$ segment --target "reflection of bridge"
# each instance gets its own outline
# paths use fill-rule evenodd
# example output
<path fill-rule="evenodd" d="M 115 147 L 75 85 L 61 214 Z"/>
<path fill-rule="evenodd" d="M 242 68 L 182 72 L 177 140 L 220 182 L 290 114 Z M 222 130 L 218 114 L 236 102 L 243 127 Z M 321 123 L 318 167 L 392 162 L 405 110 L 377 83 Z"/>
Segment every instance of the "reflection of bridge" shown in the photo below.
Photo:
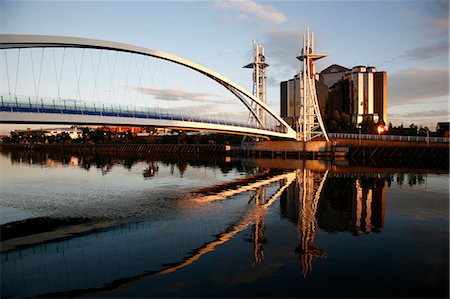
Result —
<path fill-rule="evenodd" d="M 265 104 L 245 89 L 221 75 L 200 65 L 179 57 L 159 51 L 113 42 L 80 38 L 49 36 L 12 35 L 0 35 L 0 47 L 4 53 L 5 61 L 2 68 L 3 87 L 1 101 L 0 121 L 4 123 L 24 123 L 112 125 L 152 126 L 234 133 L 237 134 L 292 139 L 296 138 L 295 131 Z M 138 105 L 130 98 L 130 92 L 136 92 L 136 100 L 143 93 L 151 92 L 156 98 L 168 95 L 168 89 L 153 89 L 143 85 L 142 75 L 144 71 L 145 59 L 150 57 L 179 65 L 194 71 L 214 81 L 231 93 L 244 110 L 251 113 L 253 122 L 249 122 L 242 114 L 232 117 L 228 113 L 221 116 L 216 113 L 208 114 L 199 107 L 198 113 L 175 108 L 161 110 L 152 103 L 142 102 Z M 72 73 L 73 80 L 71 89 L 75 90 L 75 96 L 62 97 L 63 74 Z M 109 94 L 101 95 L 99 84 L 102 70 L 110 79 Z M 93 96 L 82 96 L 83 80 L 88 68 L 94 83 L 89 82 L 84 85 L 91 87 Z M 176 96 L 176 100 L 185 100 L 190 97 L 197 101 L 201 93 L 187 94 L 177 90 L 170 96 Z M 112 101 L 111 94 L 114 90 L 114 86 L 119 86 L 124 90 L 122 102 Z M 17 89 L 18 82 L 34 86 L 34 95 L 31 90 L 21 92 L 29 94 L 21 97 Z M 125 79 L 121 82 L 117 82 L 116 64 L 120 65 L 121 61 Z M 54 89 L 55 97 L 41 95 L 44 89 Z M 263 121 L 255 111 L 264 110 L 267 118 Z M 206 104 L 214 105 L 219 102 L 205 100 Z M 47 76 L 42 77 L 43 68 Z M 57 79 L 51 83 L 49 77 Z M 63 53 L 55 55 L 55 50 Z M 73 63 L 66 62 L 73 59 Z"/>
<path fill-rule="evenodd" d="M 183 238 L 192 239 L 184 221 L 178 225 L 170 225 L 172 230 L 167 232 L 168 238 L 181 238 L 167 248 L 160 240 L 165 238 L 158 227 L 151 222 L 140 222 L 99 231 L 82 223 L 83 234 L 67 237 L 67 231 L 62 230 L 65 236 L 52 231 L 44 235 L 53 239 L 42 240 L 37 244 L 27 244 L 31 247 L 14 250 L 8 250 L 9 260 L 3 265 L 13 270 L 15 277 L 21 277 L 28 271 L 35 273 L 47 273 L 44 281 L 53 281 L 54 275 L 59 275 L 58 271 L 46 271 L 59 261 L 75 273 L 74 277 L 83 277 L 83 274 L 95 275 L 101 271 L 109 274 L 87 282 L 81 281 L 73 281 L 66 286 L 63 279 L 55 280 L 61 283 L 45 289 L 53 295 L 67 296 L 69 293 L 55 294 L 60 286 L 65 291 L 75 289 L 69 294 L 72 296 L 120 289 L 155 276 L 168 274 L 187 268 L 215 251 L 237 236 L 244 234 L 252 236 L 246 239 L 253 244 L 252 261 L 253 266 L 263 262 L 266 239 L 271 237 L 265 233 L 270 223 L 266 218 L 268 212 L 276 201 L 280 199 L 281 217 L 290 219 L 298 229 L 298 245 L 295 252 L 299 254 L 302 274 L 305 278 L 312 269 L 313 257 L 326 257 L 325 251 L 314 247 L 318 227 L 326 231 L 343 231 L 333 229 L 332 224 L 325 222 L 330 220 L 330 215 L 324 215 L 325 223 L 320 223 L 319 216 L 321 209 L 323 202 L 331 201 L 331 196 L 342 197 L 342 193 L 335 193 L 336 186 L 329 186 L 332 170 L 321 169 L 317 166 L 315 170 L 305 167 L 290 171 L 267 171 L 225 184 L 197 190 L 198 197 L 186 199 L 187 205 L 203 207 L 230 200 L 235 202 L 239 198 L 241 205 L 239 212 L 231 224 L 227 221 L 215 228 L 211 227 L 222 220 L 215 219 L 207 224 L 201 223 L 193 234 L 200 235 L 198 229 L 207 231 L 200 242 L 187 242 Z M 352 178 L 349 189 L 353 190 L 353 202 L 348 212 L 344 209 L 341 215 L 350 215 L 352 219 L 350 225 L 360 233 L 376 232 L 375 228 L 381 228 L 383 224 L 383 208 L 383 201 L 379 201 L 376 189 L 361 180 L 355 181 Z M 34 272 L 27 268 L 30 260 L 44 259 L 40 254 L 49 260 Z M 81 261 L 72 250 L 79 250 L 79 244 L 89 258 L 84 266 L 73 266 Z M 39 289 L 41 278 L 27 283 L 29 290 Z M 106 248 L 115 252 L 114 263 L 101 251 Z M 98 244 L 90 249 L 82 247 L 85 243 Z M 293 241 L 290 254 L 295 259 L 294 248 L 297 244 Z M 163 259 L 159 259 L 161 251 L 166 251 Z M 25 268 L 16 267 L 25 260 Z M 149 165 L 154 168 L 156 164 L 149 160 Z M 133 245 L 128 247 L 123 245 L 120 241 Z M 286 200 L 291 202 L 286 210 Z M 63 247 L 63 252 L 54 250 Z M 10 240 L 20 242 L 21 238 Z M 40 162 L 30 160 L 29 163 Z M 340 179 L 336 184 L 342 184 Z M 47 257 L 51 251 L 52 257 Z"/>
<path fill-rule="evenodd" d="M 295 181 L 296 173 L 292 172 L 271 174 L 267 173 L 265 178 L 258 181 L 259 188 L 268 188 L 272 191 L 267 191 L 265 196 L 259 202 L 252 206 L 247 205 L 245 210 L 241 217 L 228 226 L 220 233 L 215 235 L 214 239 L 205 243 L 199 247 L 192 249 L 185 253 L 185 257 L 177 261 L 161 265 L 159 270 L 155 270 L 147 269 L 140 274 L 123 278 L 123 273 L 117 273 L 111 276 L 120 277 L 113 281 L 105 281 L 100 285 L 79 287 L 80 291 L 71 291 L 70 294 L 77 294 L 90 293 L 104 291 L 126 287 L 136 282 L 158 275 L 169 274 L 191 265 L 200 260 L 203 256 L 216 250 L 218 246 L 225 244 L 235 236 L 253 225 L 258 225 L 268 210 L 277 200 L 286 189 Z M 72 262 L 69 252 L 69 246 L 66 247 L 68 252 L 56 253 L 58 256 L 62 254 L 62 259 L 68 259 L 63 262 L 70 266 Z M 80 239 L 88 238 L 93 235 L 87 232 L 81 236 L 69 237 L 79 244 Z M 252 197 L 253 190 L 247 188 L 245 191 L 241 190 L 242 195 L 248 195 Z M 256 187 L 255 183 L 251 177 L 250 182 L 241 181 L 241 184 Z M 56 293 L 59 286 L 51 287 L 51 294 L 55 294 L 62 295 L 67 293 Z M 54 235 L 57 239 L 53 241 L 60 247 L 64 240 L 58 240 L 59 235 Z M 27 249 L 23 250 L 19 249 L 21 255 L 26 255 L 25 259 L 30 258 L 27 253 Z M 102 261 L 102 267 L 114 267 L 109 263 Z M 45 277 L 49 281 L 53 281 L 51 275 L 56 272 L 49 271 L 51 277 Z M 149 229 L 147 227 L 144 232 L 148 240 Z M 14 268 L 16 273 L 28 270 Z M 152 248 L 146 248 L 145 253 L 150 254 Z M 16 258 L 14 254 L 10 253 L 12 262 Z M 13 263 L 7 263 L 9 268 L 14 267 Z M 114 234 L 114 228 L 111 233 L 103 232 L 107 235 Z M 31 288 L 35 284 L 31 283 L 27 285 Z M 125 254 L 122 258 L 126 259 L 129 254 Z M 32 258 L 36 256 L 36 253 L 31 253 Z M 138 247 L 134 250 L 142 250 L 142 248 Z M 102 256 L 97 257 L 100 259 L 106 259 Z M 150 242 L 151 244 L 155 243 L 160 244 L 160 242 Z M 121 263 L 120 259 L 114 263 Z M 94 270 L 92 271 L 99 271 L 98 267 Z M 104 240 L 99 240 L 101 245 Z M 143 228 L 149 225 L 143 224 Z M 103 233 L 99 233 L 101 238 Z M 73 267 L 74 271 L 78 267 Z M 75 287 L 71 284 L 70 288 Z M 19 243 L 14 246 L 20 246 Z M 48 242 L 52 240 L 44 240 Z M 30 252 L 34 251 L 34 247 Z M 99 265 L 91 265 L 95 267 Z M 92 266 L 84 266 L 89 268 Z M 49 245 L 50 248 L 54 246 Z"/>

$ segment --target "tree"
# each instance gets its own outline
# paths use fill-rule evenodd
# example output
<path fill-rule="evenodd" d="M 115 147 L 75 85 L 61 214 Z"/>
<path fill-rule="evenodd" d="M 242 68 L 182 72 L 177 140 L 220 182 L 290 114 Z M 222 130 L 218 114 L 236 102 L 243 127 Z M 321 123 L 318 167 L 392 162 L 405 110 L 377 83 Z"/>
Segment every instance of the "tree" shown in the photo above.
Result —
<path fill-rule="evenodd" d="M 370 117 L 365 117 L 361 123 L 361 131 L 362 133 L 371 134 L 375 134 L 376 132 L 376 128 L 375 124 Z"/>
<path fill-rule="evenodd" d="M 350 116 L 345 113 L 344 112 L 340 113 L 336 110 L 334 110 L 332 114 L 331 119 L 327 120 L 326 123 L 327 130 L 331 132 L 351 132 L 355 131 L 355 128 L 351 121 Z"/>

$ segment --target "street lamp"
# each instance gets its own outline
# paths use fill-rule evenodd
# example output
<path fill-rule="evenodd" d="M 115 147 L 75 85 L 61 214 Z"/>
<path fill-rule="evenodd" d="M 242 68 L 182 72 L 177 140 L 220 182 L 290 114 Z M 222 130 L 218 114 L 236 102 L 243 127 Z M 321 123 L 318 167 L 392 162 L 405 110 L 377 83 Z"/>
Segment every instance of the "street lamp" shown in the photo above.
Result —
<path fill-rule="evenodd" d="M 359 139 L 359 146 L 363 145 L 362 144 L 361 137 L 361 132 L 362 124 L 360 123 L 359 122 L 358 127 L 359 135 L 358 133 Z"/>

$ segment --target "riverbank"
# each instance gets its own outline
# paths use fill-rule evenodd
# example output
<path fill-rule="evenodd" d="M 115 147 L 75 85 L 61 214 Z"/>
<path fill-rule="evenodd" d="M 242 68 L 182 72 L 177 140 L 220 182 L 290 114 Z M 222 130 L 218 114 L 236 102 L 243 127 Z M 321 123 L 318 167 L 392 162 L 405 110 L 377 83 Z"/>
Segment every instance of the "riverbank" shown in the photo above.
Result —
<path fill-rule="evenodd" d="M 215 144 L 71 144 L 67 143 L 55 144 L 0 144 L 0 151 L 13 150 L 53 151 L 71 153 L 138 153 L 142 155 L 157 153 L 172 154 L 201 154 L 244 157 L 269 158 L 282 157 L 280 158 L 342 160 L 353 158 L 389 158 L 426 159 L 449 160 L 449 143 L 426 143 L 398 141 L 368 140 L 359 140 L 336 139 L 328 143 L 322 140 L 305 142 L 285 141 L 268 141 L 248 143 L 237 145 Z"/>
<path fill-rule="evenodd" d="M 0 144 L 0 151 L 7 150 L 24 150 L 47 151 L 53 151 L 75 153 L 125 153 L 129 152 L 144 153 L 187 153 L 192 154 L 196 153 L 219 154 L 223 154 L 231 151 L 231 147 L 228 145 L 204 144 Z"/>

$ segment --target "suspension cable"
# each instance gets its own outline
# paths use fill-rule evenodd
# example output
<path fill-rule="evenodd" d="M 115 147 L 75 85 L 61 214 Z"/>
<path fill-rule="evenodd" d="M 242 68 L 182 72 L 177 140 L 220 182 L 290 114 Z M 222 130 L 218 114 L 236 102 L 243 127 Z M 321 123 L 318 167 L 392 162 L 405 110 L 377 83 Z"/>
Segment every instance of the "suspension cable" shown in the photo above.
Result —
<path fill-rule="evenodd" d="M 42 47 L 41 58 L 39 70 L 38 82 L 37 91 L 37 96 L 36 101 L 38 101 L 38 99 L 40 91 L 40 87 L 42 71 L 43 62 L 44 50 L 46 48 Z"/>
<path fill-rule="evenodd" d="M 10 81 L 9 72 L 7 56 L 6 50 L 4 50 L 5 62 L 7 76 L 8 88 L 8 92 L 10 100 L 11 100 L 11 92 Z"/>
<path fill-rule="evenodd" d="M 143 97 L 144 97 L 143 93 L 142 92 L 142 76 L 144 67 L 144 63 L 141 64 L 141 69 L 139 73 L 139 65 L 137 60 L 138 58 L 137 54 L 135 57 L 136 70 L 137 68 L 138 74 L 138 89 L 136 93 L 135 104 L 136 105 L 137 105 L 139 93 L 140 94 L 141 92 L 142 96 Z M 143 102 L 145 102 L 144 99 L 143 100 Z"/>
<path fill-rule="evenodd" d="M 19 47 L 18 55 L 17 66 L 16 73 L 15 88 L 14 93 L 14 97 L 16 97 L 17 93 L 17 88 L 18 76 L 19 70 L 20 54 L 20 49 Z"/>
<path fill-rule="evenodd" d="M 131 104 L 130 92 L 128 84 L 128 79 L 129 75 L 132 62 L 131 63 L 134 54 L 132 54 L 131 53 L 130 58 L 128 62 L 128 67 L 126 75 L 126 79 L 125 83 L 126 87 L 126 91 L 128 95 L 128 102 Z"/>
<path fill-rule="evenodd" d="M 101 59 L 103 51 L 101 48 L 100 51 L 98 62 L 97 69 L 95 68 L 94 61 L 92 53 L 94 50 L 90 50 L 91 62 L 94 74 L 94 87 L 95 87 L 93 95 L 93 100 L 95 100 L 95 95 L 97 92 L 97 101 L 101 101 L 100 100 L 98 89 L 98 75 L 100 67 Z"/>
<path fill-rule="evenodd" d="M 32 52 L 32 48 L 29 48 L 30 52 L 31 61 L 32 71 L 34 87 L 35 93 L 36 98 L 37 96 L 37 90 L 35 74 L 34 65 L 33 57 Z"/>
<path fill-rule="evenodd" d="M 64 65 L 65 51 L 66 48 L 64 46 L 63 51 L 63 53 L 61 66 L 60 73 L 61 76 L 58 76 L 58 72 L 57 69 L 55 53 L 54 48 L 53 49 L 53 54 L 55 70 L 56 78 L 57 82 L 58 94 L 58 99 L 60 99 L 60 93 L 62 77 L 63 65 Z"/>
<path fill-rule="evenodd" d="M 113 93 L 113 96 L 116 104 L 117 104 L 117 100 L 115 96 L 115 92 L 113 92 L 113 78 L 114 76 L 117 59 L 118 51 L 115 51 L 115 55 L 113 67 L 112 71 L 110 65 L 108 56 L 107 55 L 108 67 L 110 74 L 111 78 L 110 85 L 110 90 L 108 98 L 108 104 L 110 101 L 111 93 Z"/>
<path fill-rule="evenodd" d="M 84 58 L 85 48 L 83 48 L 81 60 L 79 70 L 76 63 L 75 52 L 74 48 L 72 48 L 72 52 L 74 61 L 75 70 L 77 78 L 77 86 L 75 98 L 77 101 L 79 95 L 81 99 L 80 88 L 80 82 L 82 69 Z"/>

